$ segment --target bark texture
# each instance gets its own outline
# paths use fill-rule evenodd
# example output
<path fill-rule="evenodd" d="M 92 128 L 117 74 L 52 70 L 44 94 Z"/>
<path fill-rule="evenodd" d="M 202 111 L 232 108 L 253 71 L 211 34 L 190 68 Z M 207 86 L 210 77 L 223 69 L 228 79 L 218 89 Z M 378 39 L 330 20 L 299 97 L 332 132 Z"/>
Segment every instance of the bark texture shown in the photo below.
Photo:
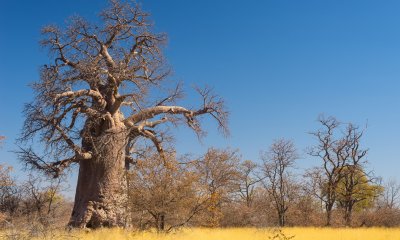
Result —
<path fill-rule="evenodd" d="M 117 129 L 110 133 L 105 133 L 97 138 L 94 147 L 100 150 L 91 160 L 82 160 L 79 164 L 79 172 L 75 198 L 75 203 L 69 225 L 75 227 L 87 227 L 92 228 L 118 226 L 123 226 L 123 202 L 125 198 L 124 187 L 125 183 L 124 176 L 125 159 L 126 155 L 125 151 L 127 142 L 127 137 L 125 129 Z"/>
<path fill-rule="evenodd" d="M 42 29 L 43 37 L 42 44 L 51 54 L 50 64 L 42 66 L 41 79 L 32 85 L 36 94 L 35 101 L 26 105 L 26 119 L 20 142 L 24 144 L 35 138 L 45 145 L 44 152 L 40 156 L 31 146 L 21 147 L 20 159 L 33 168 L 57 177 L 73 164 L 79 164 L 79 172 L 74 209 L 70 221 L 70 226 L 95 228 L 105 226 L 117 226 L 122 224 L 123 196 L 126 181 L 123 181 L 124 171 L 133 161 L 132 155 L 136 150 L 135 143 L 139 138 L 153 143 L 159 154 L 163 155 L 162 143 L 166 135 L 166 129 L 158 126 L 169 123 L 177 124 L 185 123 L 198 134 L 202 133 L 197 116 L 206 114 L 215 119 L 222 130 L 226 130 L 227 114 L 222 100 L 213 94 L 210 89 L 196 89 L 202 98 L 202 105 L 195 110 L 175 105 L 176 100 L 182 96 L 180 84 L 170 90 L 161 85 L 171 71 L 166 65 L 161 51 L 166 39 L 165 35 L 153 33 L 147 18 L 148 14 L 142 11 L 139 6 L 124 1 L 110 0 L 110 6 L 100 13 L 101 23 L 94 25 L 79 17 L 71 18 L 67 27 L 48 26 Z M 154 97 L 154 92 L 161 93 Z"/>

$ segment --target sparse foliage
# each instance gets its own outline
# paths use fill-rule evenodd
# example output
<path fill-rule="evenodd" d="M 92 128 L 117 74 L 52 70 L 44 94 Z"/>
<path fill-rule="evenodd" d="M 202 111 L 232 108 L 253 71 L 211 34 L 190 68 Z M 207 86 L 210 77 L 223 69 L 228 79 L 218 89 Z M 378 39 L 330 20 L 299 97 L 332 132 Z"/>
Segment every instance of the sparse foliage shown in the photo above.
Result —
<path fill-rule="evenodd" d="M 309 180 L 309 190 L 324 203 L 326 214 L 326 224 L 331 226 L 331 216 L 334 205 L 338 202 L 344 210 L 344 218 L 347 226 L 351 226 L 352 214 L 355 204 L 369 198 L 372 191 L 366 191 L 365 187 L 372 183 L 373 179 L 370 173 L 365 172 L 366 156 L 369 149 L 362 149 L 361 144 L 361 139 L 364 135 L 364 131 L 359 129 L 359 127 L 351 123 L 345 124 L 341 123 L 333 117 L 326 118 L 322 116 L 317 121 L 322 125 L 322 129 L 316 131 L 311 133 L 316 139 L 319 144 L 309 150 L 309 154 L 322 160 L 322 166 L 309 170 L 306 174 Z M 378 191 L 374 191 L 373 195 L 376 195 Z"/>
<path fill-rule="evenodd" d="M 23 195 L 23 199 L 22 203 L 23 207 L 23 213 L 27 218 L 28 221 L 32 223 L 38 223 L 46 227 L 50 226 L 56 215 L 56 211 L 61 210 L 59 205 L 63 203 L 63 198 L 61 194 L 62 188 L 62 178 L 48 180 L 42 177 L 30 174 L 27 180 L 22 184 L 21 189 Z"/>
<path fill-rule="evenodd" d="M 294 167 L 295 162 L 298 158 L 298 154 L 293 142 L 289 140 L 281 139 L 273 142 L 268 151 L 261 154 L 261 157 L 263 161 L 263 168 L 262 168 L 265 178 L 263 182 L 266 189 L 273 199 L 279 221 L 279 226 L 285 226 L 286 220 L 286 214 L 290 202 L 293 201 L 293 193 L 294 185 L 290 175 L 290 168 Z"/>
<path fill-rule="evenodd" d="M 308 188 L 311 194 L 314 194 L 319 200 L 323 202 L 326 213 L 326 225 L 331 225 L 332 211 L 337 199 L 337 187 L 343 176 L 342 173 L 349 157 L 351 153 L 349 150 L 350 145 L 349 145 L 352 134 L 352 130 L 350 129 L 342 136 L 337 136 L 341 129 L 340 130 L 341 123 L 333 117 L 326 118 L 322 116 L 317 120 L 323 128 L 311 133 L 317 141 L 317 145 L 309 150 L 309 154 L 322 160 L 322 167 L 317 167 L 308 171 L 305 176 L 309 179 L 309 184 Z"/>
<path fill-rule="evenodd" d="M 197 89 L 202 101 L 199 108 L 186 108 L 175 104 L 176 100 L 183 95 L 179 85 L 170 91 L 163 91 L 163 85 L 170 71 L 161 52 L 166 39 L 165 34 L 154 33 L 146 12 L 142 11 L 138 5 L 124 1 L 110 0 L 108 8 L 100 13 L 101 24 L 93 24 L 80 17 L 70 18 L 65 28 L 54 26 L 44 27 L 42 31 L 43 39 L 40 44 L 50 52 L 50 62 L 42 67 L 40 80 L 32 85 L 36 95 L 35 100 L 26 105 L 25 112 L 26 118 L 20 141 L 25 144 L 32 139 L 37 139 L 46 146 L 42 155 L 29 146 L 21 147 L 19 153 L 20 159 L 32 168 L 41 170 L 56 177 L 73 164 L 79 164 L 79 172 L 74 209 L 71 217 L 70 226 L 95 228 L 103 226 L 123 226 L 123 216 L 118 207 L 124 200 L 122 188 L 124 187 L 123 172 L 126 165 L 132 162 L 131 154 L 136 150 L 131 148 L 138 139 L 146 139 L 153 143 L 158 152 L 163 155 L 162 143 L 165 130 L 157 126 L 168 123 L 185 123 L 201 136 L 203 131 L 198 120 L 199 115 L 207 115 L 215 119 L 223 132 L 227 133 L 227 113 L 222 99 L 212 93 L 211 88 Z M 161 92 L 166 95 L 160 98 Z"/>
<path fill-rule="evenodd" d="M 252 204 L 254 199 L 255 191 L 256 184 L 260 182 L 262 180 L 262 176 L 261 178 L 258 173 L 259 169 L 258 170 L 259 167 L 256 163 L 250 160 L 245 160 L 247 161 L 242 162 L 239 167 L 238 190 L 240 198 L 245 202 L 246 206 L 250 208 Z"/>
<path fill-rule="evenodd" d="M 11 174 L 12 168 L 4 165 L 0 165 L 0 220 L 0 224 L 8 223 L 12 222 L 16 215 L 17 215 L 22 198 L 20 189 L 17 185 L 16 181 L 12 178 Z"/>
<path fill-rule="evenodd" d="M 192 162 L 186 163 L 181 163 L 177 160 L 174 152 L 167 153 L 164 158 L 160 157 L 157 153 L 151 151 L 144 157 L 139 159 L 130 173 L 128 189 L 129 193 L 129 203 L 132 208 L 132 212 L 135 213 L 138 219 L 135 224 L 142 229 L 154 227 L 159 231 L 171 231 L 172 229 L 186 225 L 200 212 L 205 209 L 208 199 L 203 189 L 199 184 L 199 174 L 195 170 Z"/>
<path fill-rule="evenodd" d="M 203 225 L 210 227 L 218 227 L 220 224 L 220 220 L 222 216 L 221 207 L 222 204 L 228 201 L 229 195 L 235 191 L 235 187 L 239 176 L 238 168 L 239 162 L 239 158 L 236 151 L 234 151 L 227 149 L 221 150 L 213 148 L 210 148 L 204 156 L 198 161 L 197 160 L 195 166 L 200 175 L 200 184 L 204 187 L 208 197 L 208 207 L 205 219 Z"/>
<path fill-rule="evenodd" d="M 383 189 L 381 196 L 381 202 L 380 204 L 382 208 L 388 208 L 390 209 L 399 208 L 400 204 L 400 185 L 396 180 L 392 178 L 387 181 L 383 186 L 384 191 Z"/>

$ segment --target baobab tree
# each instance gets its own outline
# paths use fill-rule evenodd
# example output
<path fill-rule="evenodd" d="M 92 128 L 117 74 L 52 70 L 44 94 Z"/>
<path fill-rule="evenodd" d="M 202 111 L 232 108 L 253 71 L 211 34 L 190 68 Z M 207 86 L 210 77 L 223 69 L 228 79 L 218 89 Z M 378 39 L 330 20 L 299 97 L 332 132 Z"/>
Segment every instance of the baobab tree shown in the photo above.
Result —
<path fill-rule="evenodd" d="M 124 170 L 132 162 L 135 143 L 138 139 L 147 139 L 152 142 L 159 153 L 163 155 L 162 141 L 166 130 L 159 125 L 185 123 L 201 136 L 202 130 L 197 119 L 201 115 L 207 115 L 216 119 L 221 131 L 226 134 L 227 113 L 222 100 L 209 89 L 196 89 L 202 98 L 199 108 L 187 108 L 176 105 L 176 100 L 182 96 L 182 91 L 179 85 L 171 91 L 166 89 L 170 84 L 163 84 L 168 77 L 170 71 L 161 52 L 167 36 L 152 32 L 152 26 L 148 20 L 148 14 L 134 4 L 111 0 L 108 8 L 100 13 L 101 24 L 92 24 L 80 17 L 72 17 L 65 28 L 54 26 L 43 27 L 41 45 L 50 51 L 50 62 L 41 68 L 39 81 L 32 85 L 36 96 L 33 102 L 26 105 L 25 112 L 26 118 L 21 138 L 22 146 L 19 153 L 21 160 L 34 168 L 41 170 L 56 177 L 73 164 L 79 164 L 79 172 L 74 205 L 69 224 L 72 227 L 86 227 L 117 226 L 122 224 L 123 220 L 120 203 L 124 201 Z M 27 144 L 30 139 L 37 139 L 45 145 L 41 155 Z"/>

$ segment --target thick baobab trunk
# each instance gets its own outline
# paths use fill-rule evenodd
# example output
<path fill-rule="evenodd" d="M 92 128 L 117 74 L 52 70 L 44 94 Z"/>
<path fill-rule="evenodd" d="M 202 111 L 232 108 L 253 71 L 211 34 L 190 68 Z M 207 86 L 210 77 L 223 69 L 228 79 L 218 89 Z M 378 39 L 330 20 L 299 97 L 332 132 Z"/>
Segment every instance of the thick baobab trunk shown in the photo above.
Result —
<path fill-rule="evenodd" d="M 124 178 L 125 156 L 125 150 L 127 138 L 125 129 L 120 129 L 107 132 L 96 138 L 92 143 L 93 149 L 91 149 L 94 158 L 87 160 L 80 161 L 78 180 L 73 211 L 70 219 L 69 226 L 73 227 L 84 228 L 86 227 L 91 228 L 118 226 L 123 225 L 123 202 L 125 197 L 124 190 L 125 183 Z"/>

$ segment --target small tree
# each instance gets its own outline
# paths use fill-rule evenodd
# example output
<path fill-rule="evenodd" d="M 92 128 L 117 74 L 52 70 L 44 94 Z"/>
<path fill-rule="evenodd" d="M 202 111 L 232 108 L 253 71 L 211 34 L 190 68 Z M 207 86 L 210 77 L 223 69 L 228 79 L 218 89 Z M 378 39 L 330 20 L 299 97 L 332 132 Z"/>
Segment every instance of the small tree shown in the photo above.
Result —
<path fill-rule="evenodd" d="M 400 204 L 400 185 L 396 180 L 392 178 L 385 182 L 383 186 L 383 190 L 381 194 L 381 201 L 380 205 L 382 208 L 386 208 L 391 209 L 399 208 Z"/>
<path fill-rule="evenodd" d="M 55 218 L 56 214 L 55 212 L 58 210 L 60 204 L 62 203 L 63 197 L 61 193 L 62 182 L 62 178 L 52 179 L 46 179 L 40 176 L 35 176 L 30 173 L 28 180 L 23 183 L 21 187 L 23 196 L 23 200 L 22 202 L 23 208 L 22 210 L 24 215 L 26 216 L 29 223 L 38 223 L 44 226 L 49 226 Z"/>
<path fill-rule="evenodd" d="M 132 207 L 132 211 L 137 212 L 141 212 L 145 211 L 152 219 L 151 224 L 159 231 L 168 231 L 186 224 L 197 214 L 204 209 L 207 201 L 206 197 L 199 189 L 198 183 L 199 177 L 198 173 L 193 168 L 192 163 L 180 163 L 176 158 L 175 153 L 167 153 L 164 159 L 154 152 L 150 152 L 143 158 L 139 159 L 132 170 L 129 175 L 129 203 Z M 139 227 L 146 227 L 146 222 Z"/>
<path fill-rule="evenodd" d="M 359 211 L 364 209 L 373 207 L 375 201 L 382 191 L 382 187 L 374 183 L 373 179 L 369 175 L 365 174 L 363 170 L 352 165 L 353 166 L 346 166 L 343 172 L 343 179 L 339 182 L 337 192 L 338 190 L 338 196 L 337 200 L 340 206 L 344 211 L 344 220 L 346 226 L 351 226 L 353 213 L 355 211 Z"/>
<path fill-rule="evenodd" d="M 286 222 L 286 211 L 288 210 L 289 202 L 293 200 L 292 191 L 293 187 L 289 171 L 294 165 L 298 157 L 297 151 L 292 141 L 283 139 L 279 139 L 274 141 L 267 152 L 262 153 L 261 158 L 263 161 L 263 171 L 265 176 L 264 185 L 268 192 L 272 196 L 277 213 L 278 216 L 279 226 L 285 226 Z"/>
<path fill-rule="evenodd" d="M 308 153 L 312 156 L 316 157 L 322 160 L 322 167 L 318 167 L 308 170 L 305 176 L 309 179 L 308 188 L 312 194 L 318 198 L 324 205 L 326 213 L 326 225 L 330 227 L 331 223 L 332 211 L 337 199 L 337 191 L 338 185 L 343 176 L 342 172 L 347 163 L 351 153 L 349 150 L 351 146 L 349 145 L 352 137 L 352 131 L 347 131 L 341 136 L 336 136 L 342 130 L 340 129 L 341 123 L 333 117 L 326 118 L 322 116 L 317 120 L 322 126 L 322 128 L 316 131 L 311 133 L 317 141 L 317 145 L 311 148 Z"/>
<path fill-rule="evenodd" d="M 22 198 L 20 189 L 15 180 L 11 175 L 12 168 L 4 165 L 0 165 L 0 213 L 2 213 L 2 217 L 0 217 L 0 222 L 6 221 L 8 222 L 12 222 L 19 211 Z"/>
<path fill-rule="evenodd" d="M 242 162 L 239 167 L 238 189 L 238 190 L 240 198 L 245 202 L 246 206 L 250 208 L 253 202 L 253 199 L 255 194 L 255 190 L 256 184 L 260 182 L 263 179 L 259 176 L 258 172 L 258 168 L 259 166 L 254 162 L 250 160 L 245 160 L 247 161 Z"/>
<path fill-rule="evenodd" d="M 221 205 L 229 200 L 229 195 L 235 192 L 239 175 L 238 168 L 239 162 L 239 158 L 236 151 L 234 151 L 227 149 L 223 150 L 212 148 L 210 148 L 204 156 L 200 160 L 196 161 L 195 166 L 200 176 L 200 183 L 203 187 L 208 197 L 206 216 L 203 225 L 210 227 L 218 227 L 222 216 Z"/>

